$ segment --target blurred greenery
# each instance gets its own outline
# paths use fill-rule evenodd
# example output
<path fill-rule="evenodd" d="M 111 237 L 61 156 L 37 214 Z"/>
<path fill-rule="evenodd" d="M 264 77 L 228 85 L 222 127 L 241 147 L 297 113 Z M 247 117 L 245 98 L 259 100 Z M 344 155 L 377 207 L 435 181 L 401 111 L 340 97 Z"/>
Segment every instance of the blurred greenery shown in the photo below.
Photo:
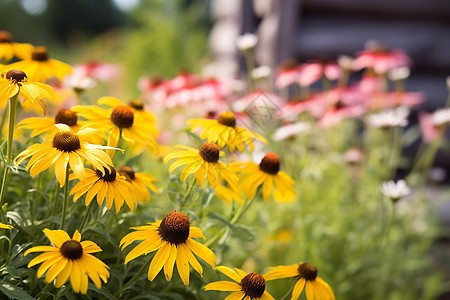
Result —
<path fill-rule="evenodd" d="M 51 57 L 72 64 L 77 64 L 89 61 L 99 61 L 116 63 L 122 66 L 124 71 L 123 76 L 124 86 L 118 93 L 129 98 L 138 96 L 137 81 L 141 76 L 156 74 L 167 76 L 174 76 L 181 67 L 193 71 L 200 71 L 202 59 L 206 56 L 207 36 L 211 23 L 209 19 L 209 2 L 194 0 L 141 0 L 134 9 L 126 13 L 118 9 L 111 0 L 88 1 L 82 0 L 61 1 L 57 0 L 47 0 L 47 9 L 40 15 L 30 15 L 20 6 L 20 1 L 0 0 L 0 30 L 10 31 L 15 41 L 47 46 Z"/>

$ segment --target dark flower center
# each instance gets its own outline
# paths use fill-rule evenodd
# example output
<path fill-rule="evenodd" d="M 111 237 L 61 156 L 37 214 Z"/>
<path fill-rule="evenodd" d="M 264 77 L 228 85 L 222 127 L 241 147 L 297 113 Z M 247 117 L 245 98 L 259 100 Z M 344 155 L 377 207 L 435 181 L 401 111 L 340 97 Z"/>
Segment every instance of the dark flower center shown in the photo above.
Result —
<path fill-rule="evenodd" d="M 56 124 L 60 123 L 65 124 L 71 127 L 77 125 L 77 113 L 73 111 L 62 108 L 58 111 L 58 112 L 55 117 L 55 124 Z"/>
<path fill-rule="evenodd" d="M 219 115 L 217 119 L 218 123 L 229 127 L 233 127 L 233 129 L 236 125 L 236 120 L 234 114 L 231 112 L 224 112 Z"/>
<path fill-rule="evenodd" d="M 204 160 L 210 163 L 216 163 L 219 159 L 220 150 L 218 146 L 218 145 L 211 143 L 206 143 L 200 148 L 199 153 L 199 154 L 203 159 Z"/>
<path fill-rule="evenodd" d="M 19 70 L 10 70 L 4 76 L 5 78 L 14 82 L 15 83 L 22 82 L 26 80 L 27 79 L 27 75 L 23 71 Z"/>
<path fill-rule="evenodd" d="M 80 149 L 81 147 L 79 137 L 75 134 L 71 132 L 57 132 L 53 138 L 53 147 L 61 151 L 68 152 L 72 152 Z"/>
<path fill-rule="evenodd" d="M 109 182 L 113 182 L 116 178 L 116 170 L 113 168 L 115 167 L 110 166 L 110 170 L 104 167 L 104 176 L 101 171 L 97 169 L 96 172 L 97 176 L 104 181 Z"/>
<path fill-rule="evenodd" d="M 61 254 L 66 258 L 68 259 L 75 260 L 81 258 L 81 257 L 83 253 L 83 249 L 80 243 L 80 242 L 73 240 L 67 240 L 61 245 L 60 250 Z"/>
<path fill-rule="evenodd" d="M 310 263 L 303 263 L 298 267 L 298 271 L 301 277 L 302 277 L 307 280 L 312 281 L 316 279 L 317 275 L 318 272 L 316 267 L 312 264 Z"/>
<path fill-rule="evenodd" d="M 113 123 L 120 128 L 128 128 L 132 126 L 133 124 L 134 118 L 134 114 L 132 110 L 129 106 L 117 106 L 113 111 L 111 114 L 110 118 Z"/>
<path fill-rule="evenodd" d="M 121 175 L 126 177 L 126 180 L 130 182 L 135 179 L 135 173 L 133 169 L 131 167 L 127 166 L 122 166 L 118 168 L 117 172 Z"/>
<path fill-rule="evenodd" d="M 260 170 L 266 173 L 274 175 L 277 174 L 280 168 L 280 160 L 277 154 L 268 151 L 260 163 L 259 166 Z"/>
<path fill-rule="evenodd" d="M 138 99 L 134 99 L 129 102 L 129 106 L 133 108 L 138 111 L 142 111 L 144 107 L 144 105 L 142 101 Z"/>
<path fill-rule="evenodd" d="M 40 46 L 35 48 L 34 49 L 32 53 L 32 60 L 37 61 L 46 61 L 49 59 L 46 47 Z"/>
<path fill-rule="evenodd" d="M 242 279 L 240 284 L 243 292 L 244 292 L 246 296 L 248 296 L 252 298 L 259 298 L 264 294 L 265 290 L 265 281 L 264 277 L 256 273 L 253 272 L 248 274 Z"/>
<path fill-rule="evenodd" d="M 0 31 L 0 43 L 11 43 L 12 41 L 12 37 L 10 33 L 6 31 Z"/>
<path fill-rule="evenodd" d="M 171 243 L 177 245 L 185 242 L 189 236 L 190 230 L 190 222 L 188 217 L 182 213 L 177 212 L 173 211 L 168 213 L 162 221 L 159 227 L 159 234 L 163 240 Z"/>

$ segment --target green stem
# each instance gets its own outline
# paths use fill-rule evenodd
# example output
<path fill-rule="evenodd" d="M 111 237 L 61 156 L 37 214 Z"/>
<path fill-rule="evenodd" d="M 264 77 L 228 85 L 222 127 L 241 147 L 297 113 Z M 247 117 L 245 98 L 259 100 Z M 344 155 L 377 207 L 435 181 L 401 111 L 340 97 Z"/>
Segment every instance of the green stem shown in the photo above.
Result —
<path fill-rule="evenodd" d="M 181 212 L 186 202 L 188 197 L 190 194 L 192 190 L 195 185 L 196 179 L 195 181 L 195 177 L 194 180 L 190 186 L 189 187 L 185 195 L 184 194 L 182 201 L 181 199 L 180 209 L 179 207 L 180 212 Z"/>
<path fill-rule="evenodd" d="M 243 52 L 245 59 L 247 68 L 247 72 L 248 80 L 249 80 L 250 90 L 253 90 L 254 86 L 254 81 L 252 76 L 252 72 L 255 67 L 255 63 L 253 53 L 253 49 L 251 49 Z"/>
<path fill-rule="evenodd" d="M 69 166 L 67 163 L 66 168 L 66 173 L 64 191 L 64 199 L 63 204 L 62 217 L 61 222 L 60 229 L 63 229 L 65 224 L 66 214 L 68 200 L 69 188 Z"/>
<path fill-rule="evenodd" d="M 2 136 L 3 130 L 3 129 L 5 122 L 8 110 L 5 108 L 3 112 L 2 121 L 1 119 L 0 128 L 0 136 Z"/>
<path fill-rule="evenodd" d="M 123 291 L 126 289 L 133 283 L 137 280 L 145 273 L 149 266 L 153 257 L 154 256 L 150 256 L 149 259 L 139 270 L 117 293 L 115 293 L 115 296 L 119 297 L 121 296 Z"/>
<path fill-rule="evenodd" d="M 85 225 L 89 215 L 92 209 L 93 205 L 96 202 L 92 199 L 88 207 L 84 217 L 79 228 L 79 232 L 82 233 L 82 231 Z"/>
<path fill-rule="evenodd" d="M 2 222 L 4 223 L 6 222 L 6 218 L 5 214 L 3 210 L 3 199 L 5 194 L 8 175 L 9 173 L 10 164 L 12 160 L 12 150 L 13 140 L 15 125 L 16 109 L 18 98 L 18 92 L 16 95 L 10 98 L 9 105 L 9 128 L 7 144 L 6 164 L 4 166 L 4 171 L 0 195 L 0 207 Z"/>
<path fill-rule="evenodd" d="M 52 216 L 55 216 L 56 214 L 58 204 L 59 192 L 59 183 L 60 182 L 56 181 L 56 186 L 54 192 L 53 199 L 53 203 Z"/>
<path fill-rule="evenodd" d="M 257 197 L 257 195 L 250 200 L 251 201 L 246 201 L 236 212 L 230 221 L 230 224 L 235 224 L 240 218 L 249 208 Z M 207 247 L 208 247 L 213 244 L 222 237 L 226 230 L 226 228 L 224 228 L 218 232 L 211 238 L 206 242 L 203 244 Z"/>

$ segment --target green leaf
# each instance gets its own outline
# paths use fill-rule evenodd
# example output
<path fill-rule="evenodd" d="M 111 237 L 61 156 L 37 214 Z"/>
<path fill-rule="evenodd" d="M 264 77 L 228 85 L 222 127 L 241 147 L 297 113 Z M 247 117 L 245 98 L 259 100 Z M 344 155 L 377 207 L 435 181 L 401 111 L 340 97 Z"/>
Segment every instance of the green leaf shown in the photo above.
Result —
<path fill-rule="evenodd" d="M 20 287 L 12 285 L 9 283 L 2 280 L 0 280 L 0 291 L 10 299 L 27 300 L 33 300 L 33 297 L 32 297 Z"/>

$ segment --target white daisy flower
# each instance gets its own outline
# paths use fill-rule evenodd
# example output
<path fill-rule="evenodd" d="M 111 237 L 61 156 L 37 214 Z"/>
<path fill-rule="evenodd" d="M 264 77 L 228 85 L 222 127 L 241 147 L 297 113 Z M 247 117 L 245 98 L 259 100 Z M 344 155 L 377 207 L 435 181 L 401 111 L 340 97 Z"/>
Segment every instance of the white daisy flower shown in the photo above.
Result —
<path fill-rule="evenodd" d="M 311 129 L 311 125 L 310 123 L 302 122 L 297 122 L 297 123 L 285 125 L 278 128 L 272 136 L 273 141 L 278 141 L 282 140 L 298 135 L 299 133 L 307 131 Z"/>
<path fill-rule="evenodd" d="M 255 79 L 261 79 L 268 78 L 271 74 L 271 68 L 268 66 L 261 66 L 252 70 L 252 77 Z"/>
<path fill-rule="evenodd" d="M 250 50 L 250 49 L 254 48 L 258 41 L 258 37 L 254 34 L 250 33 L 245 33 L 244 35 L 240 36 L 237 40 L 237 47 L 242 51 Z"/>
<path fill-rule="evenodd" d="M 450 122 L 450 108 L 443 108 L 445 109 L 440 109 L 434 112 L 432 116 L 432 121 L 433 125 L 438 126 L 440 126 L 446 124 Z"/>
<path fill-rule="evenodd" d="M 410 112 L 408 108 L 404 106 L 400 106 L 400 107 L 393 109 L 386 110 L 381 112 L 370 115 L 367 120 L 371 126 L 378 128 L 394 127 L 396 126 L 405 127 L 408 123 L 407 118 Z"/>
<path fill-rule="evenodd" d="M 394 181 L 384 182 L 381 187 L 381 192 L 387 197 L 394 201 L 398 201 L 398 200 L 407 196 L 411 193 L 411 191 L 404 180 L 400 180 L 395 183 Z"/>

